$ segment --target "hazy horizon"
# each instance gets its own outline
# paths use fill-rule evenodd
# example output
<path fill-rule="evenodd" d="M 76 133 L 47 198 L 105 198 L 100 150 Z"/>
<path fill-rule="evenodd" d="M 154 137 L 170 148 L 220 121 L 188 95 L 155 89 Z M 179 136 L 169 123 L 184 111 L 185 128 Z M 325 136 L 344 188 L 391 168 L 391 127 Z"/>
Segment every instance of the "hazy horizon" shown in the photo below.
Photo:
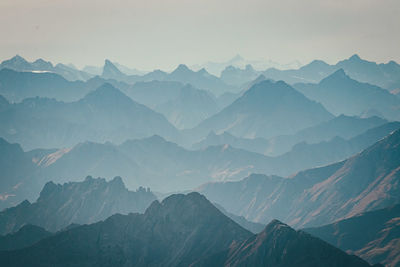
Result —
<path fill-rule="evenodd" d="M 79 2 L 75 0 L 69 1 L 53 1 L 43 0 L 35 1 L 19 0 L 15 1 L 5 0 L 0 3 L 0 27 L 3 37 L 0 46 L 0 58 L 4 60 L 18 54 L 29 60 L 41 58 L 57 63 L 71 63 L 80 68 L 86 65 L 102 66 L 105 58 L 127 66 L 144 70 L 160 69 L 171 70 L 181 63 L 189 65 L 202 64 L 208 61 L 223 62 L 238 54 L 247 59 L 257 60 L 264 59 L 286 64 L 297 60 L 305 65 L 314 59 L 321 59 L 331 64 L 355 54 L 370 61 L 387 62 L 391 60 L 400 61 L 398 50 L 400 35 L 398 28 L 400 24 L 400 2 L 392 0 L 380 1 L 373 0 L 331 1 L 308 0 L 304 1 L 265 1 L 253 0 L 245 2 L 221 0 L 217 2 L 210 1 L 200 2 L 176 0 L 137 2 L 117 1 L 112 3 L 104 0 Z"/>

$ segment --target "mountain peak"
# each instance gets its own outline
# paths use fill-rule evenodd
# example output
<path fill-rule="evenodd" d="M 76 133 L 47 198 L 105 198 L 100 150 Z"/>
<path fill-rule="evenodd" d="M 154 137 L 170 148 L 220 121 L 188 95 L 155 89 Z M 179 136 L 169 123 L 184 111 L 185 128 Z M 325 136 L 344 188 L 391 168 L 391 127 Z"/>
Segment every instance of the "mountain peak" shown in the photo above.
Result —
<path fill-rule="evenodd" d="M 184 64 L 179 64 L 177 68 L 173 71 L 174 73 L 177 72 L 187 72 L 192 71 Z"/>
<path fill-rule="evenodd" d="M 348 59 L 352 61 L 357 61 L 361 60 L 361 59 L 358 54 L 355 54 L 353 55 Z"/>
<path fill-rule="evenodd" d="M 106 59 L 104 64 L 102 76 L 106 77 L 107 78 L 115 78 L 116 75 L 121 76 L 119 75 L 124 75 L 110 60 Z"/>

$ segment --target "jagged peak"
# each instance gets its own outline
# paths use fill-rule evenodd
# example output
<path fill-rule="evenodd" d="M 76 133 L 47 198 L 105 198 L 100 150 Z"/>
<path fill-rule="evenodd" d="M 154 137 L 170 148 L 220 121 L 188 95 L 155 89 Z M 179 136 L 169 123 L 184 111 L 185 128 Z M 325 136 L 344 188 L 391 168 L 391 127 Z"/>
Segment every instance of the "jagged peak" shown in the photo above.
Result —
<path fill-rule="evenodd" d="M 357 61 L 361 60 L 361 59 L 358 54 L 355 54 L 353 55 L 348 59 L 353 61 Z"/>

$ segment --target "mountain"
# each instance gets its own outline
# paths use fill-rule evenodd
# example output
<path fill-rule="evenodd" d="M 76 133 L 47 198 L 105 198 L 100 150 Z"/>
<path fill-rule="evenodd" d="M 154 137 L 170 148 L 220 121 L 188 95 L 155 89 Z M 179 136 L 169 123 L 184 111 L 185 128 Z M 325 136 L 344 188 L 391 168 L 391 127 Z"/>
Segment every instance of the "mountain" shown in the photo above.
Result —
<path fill-rule="evenodd" d="M 180 89 L 179 95 L 174 99 L 171 100 L 156 107 L 155 110 L 164 115 L 173 125 L 179 129 L 185 129 L 192 128 L 201 122 L 219 111 L 218 105 L 214 96 L 207 91 L 197 89 L 190 85 L 186 85 Z"/>
<path fill-rule="evenodd" d="M 213 75 L 208 73 L 204 68 L 196 72 L 191 70 L 185 64 L 181 64 L 164 79 L 166 80 L 173 81 L 177 81 L 181 82 L 185 84 L 188 83 L 200 89 L 208 90 L 212 92 L 212 93 L 216 95 L 220 95 L 225 92 L 230 91 L 235 92 L 239 90 L 232 86 L 226 84 L 221 80 L 217 77 Z"/>
<path fill-rule="evenodd" d="M 351 78 L 345 73 L 343 69 L 340 69 L 331 75 L 325 78 L 319 84 L 296 84 L 295 88 L 311 99 L 312 99 L 321 103 L 331 112 L 336 114 L 359 115 L 371 109 L 376 110 L 386 118 L 390 120 L 398 120 L 400 117 L 400 100 L 388 91 L 374 85 L 359 82 Z"/>
<path fill-rule="evenodd" d="M 20 228 L 17 232 L 8 234 L 0 237 L 0 251 L 7 251 L 19 249 L 33 245 L 39 241 L 52 235 L 53 234 L 40 227 L 28 224 Z"/>
<path fill-rule="evenodd" d="M 161 113 L 176 127 L 180 129 L 187 128 L 191 128 L 195 126 L 203 120 L 216 113 L 219 109 L 215 96 L 208 91 L 198 89 L 189 84 L 185 85 L 179 82 L 171 81 L 159 81 L 155 80 L 150 82 L 138 82 L 124 91 L 129 96 L 136 101 L 145 105 Z"/>
<path fill-rule="evenodd" d="M 203 64 L 197 64 L 192 66 L 193 69 L 198 70 L 204 68 L 211 73 L 215 75 L 219 76 L 223 70 L 232 66 L 236 68 L 245 68 L 248 64 L 258 70 L 264 70 L 273 67 L 281 69 L 285 69 L 298 68 L 301 66 L 301 63 L 297 61 L 290 62 L 286 64 L 281 64 L 277 62 L 270 60 L 263 59 L 259 60 L 252 60 L 246 59 L 239 55 L 237 55 L 232 58 L 226 61 L 220 62 L 214 62 L 210 61 Z"/>
<path fill-rule="evenodd" d="M 254 69 L 251 65 L 245 65 L 247 66 L 243 69 L 238 68 L 233 66 L 229 66 L 224 69 L 221 74 L 221 80 L 228 84 L 239 86 L 249 82 L 257 78 L 260 74 L 260 72 L 255 70 Z"/>
<path fill-rule="evenodd" d="M 268 78 L 276 80 L 283 80 L 288 83 L 292 84 L 299 83 L 318 83 L 323 79 L 340 69 L 343 69 L 346 74 L 358 81 L 376 85 L 383 88 L 391 90 L 394 89 L 399 88 L 400 82 L 400 65 L 393 61 L 386 63 L 377 64 L 377 63 L 361 59 L 357 54 L 355 54 L 349 58 L 338 62 L 337 64 L 333 65 L 328 64 L 320 60 L 315 60 L 308 64 L 297 69 L 281 70 L 274 68 L 268 69 L 261 73 Z"/>
<path fill-rule="evenodd" d="M 119 70 L 120 69 L 111 62 L 111 61 L 106 59 L 105 62 L 102 73 L 101 77 L 105 79 L 111 79 L 128 83 L 133 83 L 141 79 L 139 75 L 128 75 Z"/>
<path fill-rule="evenodd" d="M 45 73 L 19 72 L 8 69 L 0 69 L 0 94 L 1 94 L 10 101 L 15 102 L 19 102 L 26 98 L 39 96 L 42 97 L 54 98 L 58 100 L 67 101 L 72 101 L 77 100 L 85 95 L 88 91 L 83 81 L 76 81 L 72 82 L 55 73 Z"/>
<path fill-rule="evenodd" d="M 353 216 L 359 213 L 385 207 L 399 202 L 398 170 L 400 165 L 399 157 L 400 129 L 396 131 L 363 151 L 344 161 L 321 167 L 302 171 L 289 178 L 284 178 L 273 176 L 253 175 L 241 181 L 220 183 L 210 183 L 196 189 L 212 201 L 218 203 L 229 212 L 242 216 L 251 221 L 265 223 L 274 218 L 285 221 L 296 227 L 305 227 L 318 226 Z"/>
<path fill-rule="evenodd" d="M 27 248 L 12 251 L 0 252 L 0 261 L 8 266 L 23 266 L 27 264 L 38 266 L 71 266 L 75 265 L 94 266 L 102 265 L 113 266 L 242 266 L 257 262 L 268 264 L 272 262 L 272 266 L 370 266 L 356 256 L 350 256 L 328 244 L 301 231 L 297 232 L 289 227 L 277 221 L 271 222 L 261 234 L 253 235 L 224 215 L 203 196 L 197 193 L 191 193 L 186 195 L 173 195 L 165 199 L 161 203 L 154 201 L 144 214 L 115 215 L 104 221 L 89 225 L 80 226 L 58 233 Z"/>
<path fill-rule="evenodd" d="M 177 139 L 179 132 L 160 114 L 134 101 L 109 84 L 104 84 L 78 101 L 67 103 L 45 98 L 31 98 L 10 106 L 6 109 L 0 112 L 0 118 L 3 123 L 0 126 L 0 135 L 10 141 L 19 143 L 26 149 L 39 148 L 49 148 L 71 146 L 87 140 L 100 142 L 111 141 L 119 143 L 131 138 L 139 138 L 159 134 L 173 140 Z"/>
<path fill-rule="evenodd" d="M 262 137 L 266 138 L 282 134 L 292 134 L 300 130 L 330 119 L 334 117 L 318 103 L 309 100 L 303 95 L 285 83 L 281 82 L 262 81 L 249 89 L 239 98 L 218 113 L 205 120 L 192 130 L 193 134 L 206 136 L 211 130 L 218 134 L 226 131 L 236 136 L 249 138 Z"/>
<path fill-rule="evenodd" d="M 58 74 L 70 81 L 83 80 L 87 80 L 93 76 L 88 73 L 83 71 L 81 71 L 66 65 L 60 63 L 54 66 L 51 62 L 48 62 L 42 59 L 38 59 L 33 62 L 29 62 L 17 54 L 16 56 L 8 60 L 3 61 L 0 65 L 0 69 L 10 69 L 19 72 L 50 72 Z"/>
<path fill-rule="evenodd" d="M 36 169 L 36 165 L 32 161 L 32 160 L 22 149 L 20 145 L 8 143 L 7 141 L 0 137 L 0 167 L 1 171 L 0 178 L 0 210 L 6 207 L 18 204 L 17 203 L 22 200 L 19 198 L 15 198 L 15 196 L 20 194 L 24 195 L 31 196 L 28 187 L 24 191 L 24 186 L 20 186 L 26 183 L 28 179 Z"/>
<path fill-rule="evenodd" d="M 211 131 L 207 136 L 207 137 L 192 145 L 192 148 L 197 149 L 203 149 L 209 146 L 228 144 L 236 148 L 244 149 L 250 151 L 263 154 L 270 156 L 277 156 L 291 151 L 296 144 L 302 143 L 313 144 L 330 141 L 334 138 L 345 139 L 351 139 L 363 133 L 369 129 L 375 128 L 387 123 L 387 121 L 378 117 L 363 118 L 341 115 L 330 120 L 326 121 L 302 130 L 292 135 L 282 135 L 270 138 L 271 139 L 259 138 L 252 139 L 248 138 L 241 138 L 234 136 L 228 132 L 224 132 L 218 135 Z"/>
<path fill-rule="evenodd" d="M 359 214 L 353 217 L 335 222 L 335 223 L 315 228 L 308 228 L 303 230 L 343 250 L 360 257 L 372 264 L 381 263 L 387 266 L 399 266 L 400 262 L 400 205 L 396 205 L 387 208 Z"/>
<path fill-rule="evenodd" d="M 302 266 L 307 267 L 316 266 L 370 266 L 369 264 L 357 257 L 349 255 L 342 251 L 302 231 L 296 231 L 285 224 L 274 220 L 268 224 L 262 232 L 240 243 L 235 243 L 227 250 L 211 257 L 203 261 L 197 265 L 212 266 L 289 266 Z"/>
<path fill-rule="evenodd" d="M 28 262 L 32 265 L 45 265 L 68 266 L 76 265 L 95 266 L 101 264 L 109 266 L 188 266 L 197 260 L 211 255 L 223 249 L 227 249 L 235 240 L 240 241 L 250 237 L 251 233 L 242 228 L 215 208 L 205 197 L 197 193 L 193 193 L 186 195 L 173 195 L 160 202 L 154 201 L 144 214 L 114 215 L 104 221 L 89 225 L 81 226 L 59 233 L 40 241 L 36 244 L 27 248 L 10 252 L 1 252 L 0 261 L 8 266 L 21 266 Z"/>
<path fill-rule="evenodd" d="M 42 227 L 51 232 L 57 231 L 62 229 L 73 223 L 80 224 L 84 224 L 91 223 L 103 220 L 116 213 L 127 214 L 131 212 L 143 212 L 157 197 L 147 189 L 141 188 L 135 192 L 129 191 L 126 187 L 119 176 L 108 182 L 104 179 L 94 179 L 89 176 L 82 182 L 70 182 L 62 185 L 49 182 L 44 186 L 37 201 L 32 203 L 26 200 L 14 207 L 6 209 L 0 212 L 0 234 L 5 234 L 17 231 L 26 224 L 31 224 Z"/>

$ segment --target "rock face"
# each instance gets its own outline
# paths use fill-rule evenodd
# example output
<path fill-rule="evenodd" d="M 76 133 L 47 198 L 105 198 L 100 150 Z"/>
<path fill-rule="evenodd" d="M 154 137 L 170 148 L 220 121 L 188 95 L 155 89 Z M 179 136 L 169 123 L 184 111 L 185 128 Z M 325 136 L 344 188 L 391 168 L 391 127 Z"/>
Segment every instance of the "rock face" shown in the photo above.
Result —
<path fill-rule="evenodd" d="M 369 264 L 357 257 L 348 255 L 344 252 L 302 231 L 297 231 L 282 223 L 276 220 L 271 221 L 262 232 L 250 238 L 243 242 L 233 244 L 228 251 L 213 256 L 198 265 L 211 266 L 277 266 L 281 267 L 298 266 L 310 267 L 325 266 L 369 266 Z"/>
<path fill-rule="evenodd" d="M 400 262 L 400 205 L 396 205 L 390 207 L 360 214 L 353 217 L 336 222 L 332 224 L 314 228 L 306 228 L 305 231 L 343 250 L 356 255 L 362 258 L 372 264 L 381 263 L 387 266 L 399 266 Z"/>
<path fill-rule="evenodd" d="M 269 221 L 273 218 L 277 218 L 297 227 L 312 226 L 318 226 L 355 215 L 361 212 L 382 208 L 400 202 L 399 182 L 400 152 L 400 129 L 385 138 L 345 161 L 318 168 L 303 171 L 288 179 L 278 177 L 261 175 L 253 175 L 239 182 L 217 183 L 209 183 L 198 189 L 211 200 L 221 205 L 229 212 L 243 216 L 249 220 L 259 222 Z"/>
<path fill-rule="evenodd" d="M 60 233 L 43 240 L 31 247 L 21 250 L 0 254 L 0 261 L 10 266 L 21 266 L 28 262 L 32 265 L 46 265 L 69 266 L 75 265 L 86 266 L 96 266 L 100 265 L 113 266 L 188 266 L 198 259 L 209 256 L 223 249 L 227 249 L 234 240 L 244 240 L 252 235 L 223 214 L 201 195 L 197 193 L 193 193 L 186 195 L 173 195 L 160 202 L 154 201 L 144 214 L 115 215 L 102 222 L 90 225 L 77 227 Z"/>
<path fill-rule="evenodd" d="M 33 224 L 44 228 L 49 231 L 57 231 L 64 228 L 73 223 L 80 224 L 93 223 L 104 219 L 116 213 L 127 214 L 131 212 L 143 212 L 156 197 L 153 193 L 143 188 L 135 192 L 130 191 L 126 189 L 120 177 L 115 178 L 109 182 L 102 178 L 95 179 L 88 177 L 82 182 L 72 182 L 61 185 L 50 182 L 45 185 L 37 201 L 31 204 L 27 201 L 25 201 L 15 207 L 0 212 L 0 233 L 4 234 L 17 231 L 23 226 L 27 224 Z"/>
<path fill-rule="evenodd" d="M 27 264 L 38 266 L 157 266 L 224 266 L 260 266 L 259 264 L 271 266 L 369 266 L 366 262 L 354 256 L 350 256 L 326 243 L 303 232 L 297 232 L 289 227 L 277 221 L 273 221 L 259 235 L 254 235 L 241 227 L 223 214 L 203 196 L 197 193 L 192 193 L 185 195 L 173 195 L 160 202 L 154 201 L 144 214 L 115 215 L 102 222 L 73 228 L 56 234 L 40 241 L 34 245 L 24 249 L 7 252 L 0 252 L 0 261 L 8 266 L 23 266 Z"/>
<path fill-rule="evenodd" d="M 238 137 L 245 137 L 249 138 L 260 137 L 268 138 L 274 136 L 282 134 L 292 134 L 300 130 L 330 119 L 333 117 L 323 106 L 306 98 L 306 97 L 282 81 L 276 83 L 269 81 L 263 81 L 254 85 L 239 98 L 230 105 L 218 113 L 201 123 L 193 129 L 193 134 L 197 133 L 204 136 L 213 131 L 218 134 L 226 131 Z"/>

